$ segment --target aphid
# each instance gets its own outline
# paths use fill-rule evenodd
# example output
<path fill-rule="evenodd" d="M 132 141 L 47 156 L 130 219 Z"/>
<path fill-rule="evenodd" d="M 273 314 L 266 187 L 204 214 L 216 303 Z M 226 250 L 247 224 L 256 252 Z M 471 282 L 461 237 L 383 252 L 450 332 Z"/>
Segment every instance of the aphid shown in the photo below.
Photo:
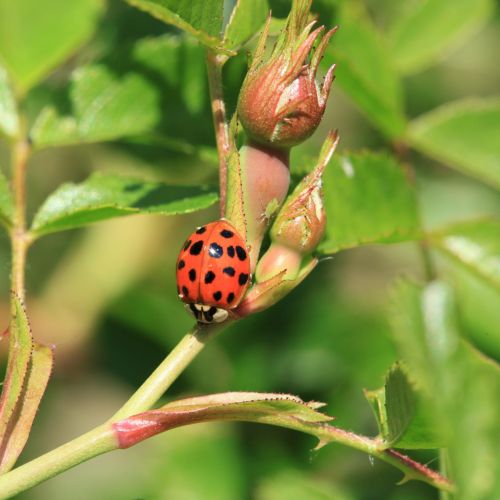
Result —
<path fill-rule="evenodd" d="M 250 283 L 250 261 L 247 248 L 244 240 L 230 223 L 222 219 L 200 227 L 188 237 L 180 252 L 177 262 L 176 278 L 179 297 L 186 305 L 186 309 L 199 321 L 204 323 L 223 322 L 228 316 L 228 310 L 235 308 L 241 301 Z"/>

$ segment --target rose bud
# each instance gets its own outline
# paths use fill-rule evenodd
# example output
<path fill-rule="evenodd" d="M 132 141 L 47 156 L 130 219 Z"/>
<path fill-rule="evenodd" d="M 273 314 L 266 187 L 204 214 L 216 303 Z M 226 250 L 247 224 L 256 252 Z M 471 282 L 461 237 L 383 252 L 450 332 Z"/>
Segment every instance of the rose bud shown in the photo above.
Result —
<path fill-rule="evenodd" d="M 329 31 L 323 36 L 325 27 L 321 26 L 312 31 L 315 21 L 307 24 L 309 12 L 312 0 L 295 0 L 285 28 L 278 38 L 271 56 L 264 62 L 264 52 L 269 29 L 269 20 L 259 40 L 252 62 L 241 89 L 238 104 L 238 116 L 248 136 L 256 142 L 282 148 L 289 148 L 302 142 L 310 136 L 318 126 L 323 115 L 333 79 L 334 64 L 328 71 L 321 86 L 316 81 L 317 70 L 328 43 L 336 28 Z M 319 43 L 314 51 L 313 44 L 321 38 Z"/>
<path fill-rule="evenodd" d="M 300 182 L 281 208 L 271 229 L 271 246 L 258 263 L 256 274 L 257 281 L 264 281 L 284 271 L 287 278 L 295 278 L 300 270 L 304 258 L 310 255 L 318 245 L 324 233 L 326 222 L 322 184 L 322 175 L 334 152 L 339 140 L 337 132 L 330 132 L 319 155 L 317 167 Z"/>

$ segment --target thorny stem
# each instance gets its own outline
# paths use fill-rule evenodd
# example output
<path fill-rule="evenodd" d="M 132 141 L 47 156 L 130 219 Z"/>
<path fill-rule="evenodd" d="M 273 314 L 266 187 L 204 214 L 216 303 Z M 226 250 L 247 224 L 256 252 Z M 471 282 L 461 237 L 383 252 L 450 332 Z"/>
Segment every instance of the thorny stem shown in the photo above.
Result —
<path fill-rule="evenodd" d="M 224 215 L 226 200 L 228 156 L 230 149 L 229 133 L 227 121 L 225 104 L 223 96 L 222 68 L 227 60 L 227 56 L 215 53 L 209 49 L 207 51 L 207 67 L 209 87 L 213 120 L 219 159 L 220 204 L 220 215 Z"/>
<path fill-rule="evenodd" d="M 318 438 L 320 441 L 318 448 L 329 443 L 338 443 L 364 452 L 394 466 L 403 472 L 404 476 L 402 480 L 399 484 L 411 480 L 419 480 L 427 483 L 441 490 L 449 492 L 454 491 L 454 486 L 448 479 L 437 472 L 417 462 L 396 450 L 383 448 L 383 444 L 379 438 L 371 438 L 353 433 L 331 425 L 321 425 L 315 424 L 306 426 L 302 423 L 289 420 L 282 426 L 308 433 Z"/>
<path fill-rule="evenodd" d="M 99 455 L 119 448 L 118 440 L 113 432 L 114 427 L 108 422 L 80 437 L 0 477 L 0 498 L 8 498 L 27 489 L 84 461 Z M 308 433 L 320 439 L 320 445 L 331 443 L 342 444 L 369 454 L 386 462 L 396 467 L 404 473 L 403 482 L 413 479 L 423 481 L 443 491 L 450 492 L 455 488 L 445 477 L 399 452 L 391 449 L 384 449 L 380 440 L 358 435 L 330 425 L 310 424 L 302 422 L 298 419 L 268 420 L 264 417 L 261 422 L 288 428 Z"/>

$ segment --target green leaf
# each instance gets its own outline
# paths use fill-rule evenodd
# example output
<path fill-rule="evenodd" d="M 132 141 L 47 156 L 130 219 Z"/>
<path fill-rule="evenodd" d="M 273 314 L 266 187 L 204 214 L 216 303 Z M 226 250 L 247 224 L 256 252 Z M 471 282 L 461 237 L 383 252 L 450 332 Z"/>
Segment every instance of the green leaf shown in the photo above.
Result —
<path fill-rule="evenodd" d="M 13 200 L 12 195 L 9 184 L 7 180 L 4 175 L 0 171 L 0 222 L 8 228 L 12 224 L 13 208 Z"/>
<path fill-rule="evenodd" d="M 30 362 L 29 370 L 26 377 L 22 394 L 16 412 L 16 418 L 14 423 L 10 430 L 7 440 L 2 443 L 3 451 L 2 459 L 0 463 L 0 473 L 4 473 L 12 468 L 23 449 L 28 439 L 31 428 L 41 400 L 44 394 L 53 366 L 53 351 L 48 347 L 37 344 L 34 344 Z"/>
<path fill-rule="evenodd" d="M 35 0 L 0 0 L 0 56 L 20 91 L 24 92 L 42 79 L 76 50 L 91 36 L 102 10 L 103 4 L 102 0 L 73 0 L 69 2 L 62 0 L 46 0 L 42 2 Z"/>
<path fill-rule="evenodd" d="M 453 258 L 445 258 L 446 266 L 443 266 L 447 277 L 452 283 L 456 292 L 460 315 L 464 328 L 464 332 L 474 345 L 487 355 L 495 359 L 500 359 L 500 330 L 497 326 L 500 322 L 500 290 L 494 287 L 475 272 L 459 263 Z"/>
<path fill-rule="evenodd" d="M 228 53 L 232 53 L 222 47 L 221 36 L 223 21 L 223 12 L 224 0 L 127 0 L 128 3 L 150 14 L 154 17 L 168 24 L 171 24 L 186 31 L 197 38 L 203 44 L 219 52 Z"/>
<path fill-rule="evenodd" d="M 168 98 L 165 118 L 172 122 L 173 128 L 178 127 L 181 117 L 176 115 L 180 112 L 171 107 L 177 103 L 171 101 L 180 100 L 187 110 L 189 115 L 184 119 L 191 121 L 190 125 L 192 130 L 193 115 L 202 112 L 208 103 L 208 91 L 206 71 L 205 52 L 196 41 L 186 36 L 166 35 L 153 38 L 148 37 L 139 41 L 134 45 L 131 64 L 142 66 L 153 72 L 162 78 L 160 90 Z M 172 120 L 172 113 L 176 120 Z"/>
<path fill-rule="evenodd" d="M 124 75 L 115 74 L 105 65 L 91 65 L 76 70 L 72 77 L 70 94 L 74 116 L 60 116 L 56 110 L 50 106 L 43 109 L 33 126 L 31 133 L 32 140 L 37 147 L 74 144 L 85 142 L 105 141 L 147 132 L 152 129 L 159 119 L 160 111 L 159 92 L 148 82 L 147 78 L 137 73 L 128 73 Z"/>
<path fill-rule="evenodd" d="M 0 132 L 10 137 L 13 137 L 17 135 L 19 131 L 19 123 L 16 106 L 16 103 L 8 81 L 7 73 L 4 68 L 0 66 Z"/>
<path fill-rule="evenodd" d="M 311 424 L 323 423 L 332 420 L 328 416 L 316 411 L 322 404 L 313 402 L 305 403 L 299 398 L 293 395 L 246 392 L 230 392 L 179 400 L 166 405 L 159 409 L 146 412 L 123 419 L 113 424 L 114 431 L 120 448 L 128 448 L 151 436 L 179 426 L 207 421 L 219 420 L 230 421 L 245 421 L 286 425 L 291 420 L 298 423 Z"/>
<path fill-rule="evenodd" d="M 397 362 L 387 374 L 384 387 L 376 391 L 367 391 L 366 395 L 373 408 L 379 427 L 380 435 L 386 446 L 407 449 L 422 449 L 437 448 L 443 445 L 443 440 L 437 433 L 430 417 L 428 401 L 425 401 L 401 365 Z"/>
<path fill-rule="evenodd" d="M 379 34 L 364 16 L 360 16 L 345 12 L 340 18 L 339 23 L 341 27 L 330 44 L 324 58 L 328 65 L 337 64 L 336 73 L 338 83 L 374 124 L 379 129 L 390 138 L 396 138 L 401 136 L 405 129 L 405 120 L 402 99 L 401 84 L 392 66 L 390 52 L 385 46 Z"/>
<path fill-rule="evenodd" d="M 63 185 L 48 198 L 35 215 L 32 226 L 32 232 L 37 236 L 53 232 L 84 226 L 91 223 L 115 217 L 134 214 L 146 213 L 166 215 L 182 214 L 206 208 L 216 202 L 218 197 L 216 192 L 200 187 L 192 187 L 170 186 L 156 182 L 149 182 L 108 174 L 97 173 L 93 175 L 81 184 L 68 183 Z"/>
<path fill-rule="evenodd" d="M 225 30 L 224 40 L 224 44 L 226 48 L 235 50 L 239 48 L 252 38 L 263 25 L 269 12 L 268 0 L 237 0 L 237 1 Z"/>
<path fill-rule="evenodd" d="M 415 194 L 407 179 L 402 167 L 389 155 L 368 153 L 359 155 L 351 154 L 333 158 L 324 175 L 325 206 L 327 213 L 327 224 L 325 241 L 319 246 L 322 253 L 332 253 L 344 249 L 372 243 L 388 243 L 416 239 L 419 235 L 419 226 Z"/>
<path fill-rule="evenodd" d="M 460 338 L 460 331 L 451 288 L 440 282 L 434 282 L 424 287 L 407 282 L 400 282 L 393 296 L 391 312 L 393 333 L 404 361 L 411 369 L 412 375 L 431 398 L 435 421 L 440 430 L 446 431 L 454 479 L 461 498 L 496 498 L 500 492 L 500 477 L 495 469 L 500 433 L 498 426 L 498 399 L 500 392 L 500 371 L 498 365 L 481 355 Z"/>
<path fill-rule="evenodd" d="M 500 189 L 500 131 L 500 98 L 469 99 L 453 102 L 442 106 L 418 118 L 411 123 L 408 132 L 408 139 L 415 148 L 431 156 L 468 175 L 475 177 Z"/>
<path fill-rule="evenodd" d="M 434 246 L 460 264 L 464 266 L 491 285 L 500 290 L 500 218 L 488 218 L 480 220 L 457 224 L 430 235 L 429 240 Z"/>
<path fill-rule="evenodd" d="M 9 330 L 10 341 L 9 346 L 9 355 L 5 377 L 0 398 L 0 450 L 2 450 L 0 458 L 0 463 L 4 461 L 5 457 L 4 451 L 9 438 L 10 424 L 11 420 L 17 420 L 17 412 L 16 410 L 18 403 L 22 403 L 22 396 L 23 390 L 29 370 L 29 366 L 33 344 L 28 319 L 24 310 L 23 306 L 17 296 L 12 296 L 12 303 L 13 310 Z"/>
<path fill-rule="evenodd" d="M 457 45 L 462 44 L 477 30 L 484 24 L 493 12 L 493 2 L 489 0 L 426 0 L 418 2 L 410 2 L 409 7 L 404 14 L 398 17 L 388 36 L 395 62 L 401 71 L 409 73 L 421 70 L 435 62 L 451 48 Z"/>

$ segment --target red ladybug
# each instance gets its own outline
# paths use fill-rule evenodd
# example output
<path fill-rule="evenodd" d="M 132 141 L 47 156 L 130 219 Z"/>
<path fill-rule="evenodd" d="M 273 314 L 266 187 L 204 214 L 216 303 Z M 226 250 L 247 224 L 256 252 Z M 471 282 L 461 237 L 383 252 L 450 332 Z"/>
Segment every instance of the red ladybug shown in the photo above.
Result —
<path fill-rule="evenodd" d="M 195 232 L 188 237 L 178 257 L 176 274 L 178 294 L 188 310 L 198 321 L 207 323 L 224 321 L 228 315 L 228 310 L 237 307 L 244 295 L 249 285 L 250 279 L 250 261 L 244 240 L 230 223 L 222 219 L 198 228 Z"/>

